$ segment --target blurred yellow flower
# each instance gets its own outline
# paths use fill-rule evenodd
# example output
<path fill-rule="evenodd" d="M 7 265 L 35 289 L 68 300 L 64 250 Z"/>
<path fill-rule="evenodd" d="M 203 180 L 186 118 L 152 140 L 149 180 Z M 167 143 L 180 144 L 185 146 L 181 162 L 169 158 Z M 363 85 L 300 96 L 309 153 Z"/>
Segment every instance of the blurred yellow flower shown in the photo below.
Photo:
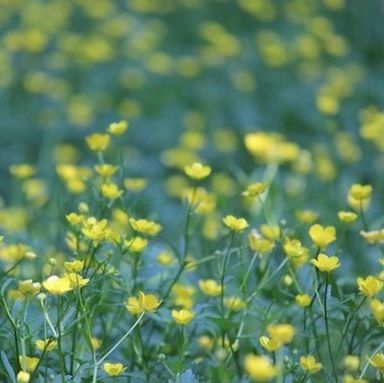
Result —
<path fill-rule="evenodd" d="M 277 374 L 277 369 L 266 356 L 259 356 L 248 354 L 245 358 L 244 364 L 245 370 L 252 380 L 259 381 L 268 381 L 274 378 Z"/>
<path fill-rule="evenodd" d="M 195 314 L 191 311 L 186 309 L 182 309 L 178 311 L 176 310 L 172 310 L 172 317 L 174 321 L 178 324 L 182 325 L 186 325 L 190 323 L 193 319 L 195 316 Z"/>
<path fill-rule="evenodd" d="M 311 302 L 311 297 L 307 294 L 298 294 L 297 296 L 296 294 L 295 300 L 296 304 L 297 304 L 302 307 L 305 308 L 309 306 Z"/>
<path fill-rule="evenodd" d="M 304 371 L 305 371 L 311 374 L 314 374 L 318 372 L 322 369 L 322 364 L 316 361 L 315 357 L 313 356 L 301 356 L 300 359 L 300 365 Z"/>
<path fill-rule="evenodd" d="M 196 162 L 191 165 L 184 168 L 185 174 L 189 177 L 196 180 L 202 180 L 206 178 L 210 175 L 212 170 L 209 166 L 206 166 L 198 162 Z"/>
<path fill-rule="evenodd" d="M 106 134 L 104 134 L 94 133 L 94 134 L 87 136 L 86 139 L 87 144 L 90 150 L 97 152 L 101 152 L 105 151 L 108 147 L 110 142 L 110 135 Z"/>
<path fill-rule="evenodd" d="M 114 122 L 109 125 L 107 129 L 107 132 L 113 135 L 122 135 L 127 129 L 129 125 L 127 121 L 123 120 L 122 120 L 118 122 Z"/>
<path fill-rule="evenodd" d="M 38 350 L 42 352 L 49 352 L 55 349 L 57 342 L 51 339 L 45 340 L 41 339 L 37 339 L 39 340 L 36 340 L 35 345 Z"/>
<path fill-rule="evenodd" d="M 212 279 L 207 279 L 205 280 L 199 280 L 198 284 L 202 292 L 206 295 L 211 297 L 215 297 L 220 295 L 222 290 L 220 283 Z"/>

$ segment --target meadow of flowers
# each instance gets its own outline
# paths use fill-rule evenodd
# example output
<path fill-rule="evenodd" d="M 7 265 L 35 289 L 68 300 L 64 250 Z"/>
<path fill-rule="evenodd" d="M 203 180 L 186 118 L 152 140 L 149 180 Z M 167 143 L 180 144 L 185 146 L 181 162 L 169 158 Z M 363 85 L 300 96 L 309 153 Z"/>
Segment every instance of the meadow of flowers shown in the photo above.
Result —
<path fill-rule="evenodd" d="M 0 383 L 202 382 L 350 383 L 384 382 L 384 31 L 384 6 L 377 0 L 0 0 Z"/>

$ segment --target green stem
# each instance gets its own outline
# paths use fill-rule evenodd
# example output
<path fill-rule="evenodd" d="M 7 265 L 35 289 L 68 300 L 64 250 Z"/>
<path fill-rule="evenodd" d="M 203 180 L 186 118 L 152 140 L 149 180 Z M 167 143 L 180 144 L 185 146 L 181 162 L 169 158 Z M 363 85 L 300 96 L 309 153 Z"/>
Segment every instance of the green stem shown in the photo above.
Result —
<path fill-rule="evenodd" d="M 332 370 L 334 377 L 336 383 L 338 383 L 338 379 L 333 355 L 332 350 L 330 338 L 329 323 L 327 309 L 327 305 L 328 285 L 329 287 L 328 278 L 328 273 L 326 273 L 325 276 L 325 281 L 324 302 L 324 317 L 326 333 L 328 350 L 331 361 Z"/>
<path fill-rule="evenodd" d="M 224 257 L 223 264 L 221 272 L 220 285 L 221 283 L 220 303 L 221 316 L 224 317 L 224 287 L 226 269 L 229 258 L 230 253 L 232 246 L 235 234 L 235 231 L 232 231 L 231 234 L 229 244 L 227 250 L 227 251 Z"/>

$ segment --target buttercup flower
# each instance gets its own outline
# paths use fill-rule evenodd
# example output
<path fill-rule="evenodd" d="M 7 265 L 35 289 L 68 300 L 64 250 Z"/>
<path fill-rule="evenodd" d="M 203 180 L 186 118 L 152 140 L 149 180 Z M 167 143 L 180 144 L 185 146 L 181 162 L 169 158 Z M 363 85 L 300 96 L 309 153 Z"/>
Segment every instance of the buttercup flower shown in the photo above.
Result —
<path fill-rule="evenodd" d="M 261 338 L 260 336 L 259 342 L 263 348 L 265 348 L 267 351 L 272 352 L 277 350 L 282 347 L 282 343 L 274 339 L 272 339 L 266 336 L 262 336 Z"/>
<path fill-rule="evenodd" d="M 384 370 L 384 353 L 377 353 L 369 360 L 370 364 L 376 368 L 376 369 L 380 370 Z"/>
<path fill-rule="evenodd" d="M 138 303 L 142 310 L 146 311 L 147 312 L 155 312 L 160 305 L 161 303 L 155 295 L 151 294 L 144 294 L 144 293 L 140 291 L 139 294 L 138 299 Z"/>
<path fill-rule="evenodd" d="M 25 371 L 30 372 L 34 372 L 38 364 L 40 359 L 36 357 L 20 356 L 19 355 L 19 360 L 20 364 Z"/>
<path fill-rule="evenodd" d="M 184 170 L 187 176 L 193 179 L 198 180 L 202 180 L 206 178 L 210 175 L 212 170 L 209 166 L 205 166 L 198 162 L 196 162 L 191 165 L 184 168 Z"/>
<path fill-rule="evenodd" d="M 49 352 L 55 349 L 57 342 L 53 340 L 48 340 L 38 339 L 37 341 L 36 339 L 35 345 L 38 350 L 42 352 Z"/>
<path fill-rule="evenodd" d="M 245 359 L 244 364 L 245 369 L 247 374 L 249 375 L 252 380 L 259 381 L 269 381 L 277 375 L 277 369 L 266 356 L 259 356 L 248 354 Z"/>
<path fill-rule="evenodd" d="M 213 297 L 219 296 L 221 293 L 221 285 L 216 281 L 212 279 L 209 279 L 205 280 L 200 280 L 199 282 L 199 286 L 202 292 L 208 296 Z"/>
<path fill-rule="evenodd" d="M 340 220 L 341 221 L 345 223 L 351 223 L 355 221 L 358 217 L 356 213 L 353 212 L 341 211 L 339 212 L 338 213 L 338 217 Z"/>
<path fill-rule="evenodd" d="M 69 279 L 64 277 L 61 278 L 55 275 L 52 275 L 46 280 L 42 283 L 44 288 L 48 291 L 47 292 L 53 295 L 61 295 L 66 293 L 72 290 L 73 288 Z"/>
<path fill-rule="evenodd" d="M 328 245 L 336 240 L 336 231 L 334 227 L 332 226 L 324 227 L 318 224 L 312 225 L 309 231 L 309 234 L 314 244 L 320 247 L 320 248 L 324 248 L 328 246 Z"/>
<path fill-rule="evenodd" d="M 265 254 L 269 252 L 273 249 L 275 245 L 274 244 L 271 240 L 263 238 L 259 235 L 257 231 L 253 230 L 252 230 L 248 237 L 249 243 L 251 250 L 257 253 L 261 254 Z"/>
<path fill-rule="evenodd" d="M 176 310 L 172 310 L 172 317 L 174 321 L 178 324 L 182 325 L 186 325 L 190 323 L 193 319 L 195 316 L 195 315 L 192 311 L 185 309 L 183 309 L 178 311 Z"/>
<path fill-rule="evenodd" d="M 260 182 L 252 184 L 251 185 L 247 187 L 247 189 L 241 194 L 244 196 L 250 198 L 254 198 L 260 195 L 267 189 L 268 185 L 268 184 L 263 182 Z"/>
<path fill-rule="evenodd" d="M 272 340 L 283 343 L 283 344 L 287 344 L 291 342 L 296 332 L 295 328 L 292 325 L 288 324 L 271 324 L 267 326 L 267 331 Z"/>
<path fill-rule="evenodd" d="M 296 294 L 295 300 L 296 304 L 297 304 L 302 307 L 305 308 L 309 306 L 311 302 L 311 297 L 307 294 L 298 294 L 297 296 Z"/>
<path fill-rule="evenodd" d="M 306 371 L 311 374 L 314 374 L 318 372 L 322 369 L 322 364 L 316 361 L 315 357 L 311 356 L 301 356 L 300 359 L 300 364 L 303 370 Z"/>
<path fill-rule="evenodd" d="M 249 226 L 247 221 L 243 218 L 238 218 L 232 215 L 227 215 L 223 220 L 224 223 L 227 227 L 236 232 L 241 232 Z"/>
<path fill-rule="evenodd" d="M 108 147 L 110 142 L 110 136 L 107 134 L 102 134 L 96 133 L 86 137 L 86 141 L 88 146 L 92 151 L 101 152 L 105 151 Z"/>
<path fill-rule="evenodd" d="M 121 135 L 127 130 L 128 126 L 128 122 L 124 120 L 120 120 L 122 121 L 111 123 L 107 129 L 107 132 L 113 135 Z"/>
<path fill-rule="evenodd" d="M 29 383 L 30 381 L 30 374 L 26 371 L 21 371 L 19 372 L 18 373 L 16 378 L 17 382 L 18 383 Z"/>
<path fill-rule="evenodd" d="M 370 307 L 374 317 L 378 322 L 380 322 L 384 321 L 384 302 L 382 302 L 378 301 L 380 300 L 374 299 L 370 302 Z"/>
<path fill-rule="evenodd" d="M 336 256 L 332 256 L 330 257 L 322 253 L 318 255 L 317 259 L 313 259 L 309 262 L 311 263 L 322 272 L 328 272 L 332 271 L 337 268 L 340 267 L 340 263 L 338 258 Z"/>
<path fill-rule="evenodd" d="M 109 363 L 107 362 L 103 364 L 103 369 L 106 373 L 107 375 L 112 376 L 117 376 L 121 374 L 126 368 L 120 363 Z"/>
<path fill-rule="evenodd" d="M 379 293 L 383 287 L 383 282 L 376 278 L 372 276 L 369 276 L 365 278 L 366 279 L 359 277 L 357 280 L 358 287 L 361 293 L 366 296 L 370 298 L 371 298 Z"/>

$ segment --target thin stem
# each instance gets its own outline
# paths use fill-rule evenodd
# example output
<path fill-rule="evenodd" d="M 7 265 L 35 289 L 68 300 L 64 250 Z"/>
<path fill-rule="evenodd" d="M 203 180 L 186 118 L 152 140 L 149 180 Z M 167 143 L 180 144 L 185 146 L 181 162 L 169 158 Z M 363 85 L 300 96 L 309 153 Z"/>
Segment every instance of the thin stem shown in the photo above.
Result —
<path fill-rule="evenodd" d="M 223 264 L 221 272 L 220 285 L 221 283 L 220 303 L 221 315 L 224 316 L 224 286 L 226 269 L 229 257 L 233 242 L 235 234 L 235 231 L 232 231 L 231 234 L 229 244 L 227 250 L 227 251 L 224 257 Z"/>
<path fill-rule="evenodd" d="M 338 383 L 338 379 L 333 355 L 332 350 L 330 338 L 329 323 L 328 318 L 327 307 L 328 283 L 328 273 L 326 273 L 325 276 L 325 281 L 324 302 L 324 316 L 326 333 L 328 349 L 330 358 L 331 360 L 332 371 L 334 376 L 335 382 Z"/>
<path fill-rule="evenodd" d="M 359 379 L 362 379 L 364 376 L 369 366 L 371 360 L 384 346 L 384 340 L 375 350 L 368 359 L 368 360 L 365 365 L 364 368 L 361 373 L 359 377 Z"/>
<path fill-rule="evenodd" d="M 101 359 L 96 363 L 99 365 L 119 346 L 131 333 L 139 323 L 145 314 L 145 312 L 142 312 L 136 321 L 132 326 L 120 339 Z"/>

